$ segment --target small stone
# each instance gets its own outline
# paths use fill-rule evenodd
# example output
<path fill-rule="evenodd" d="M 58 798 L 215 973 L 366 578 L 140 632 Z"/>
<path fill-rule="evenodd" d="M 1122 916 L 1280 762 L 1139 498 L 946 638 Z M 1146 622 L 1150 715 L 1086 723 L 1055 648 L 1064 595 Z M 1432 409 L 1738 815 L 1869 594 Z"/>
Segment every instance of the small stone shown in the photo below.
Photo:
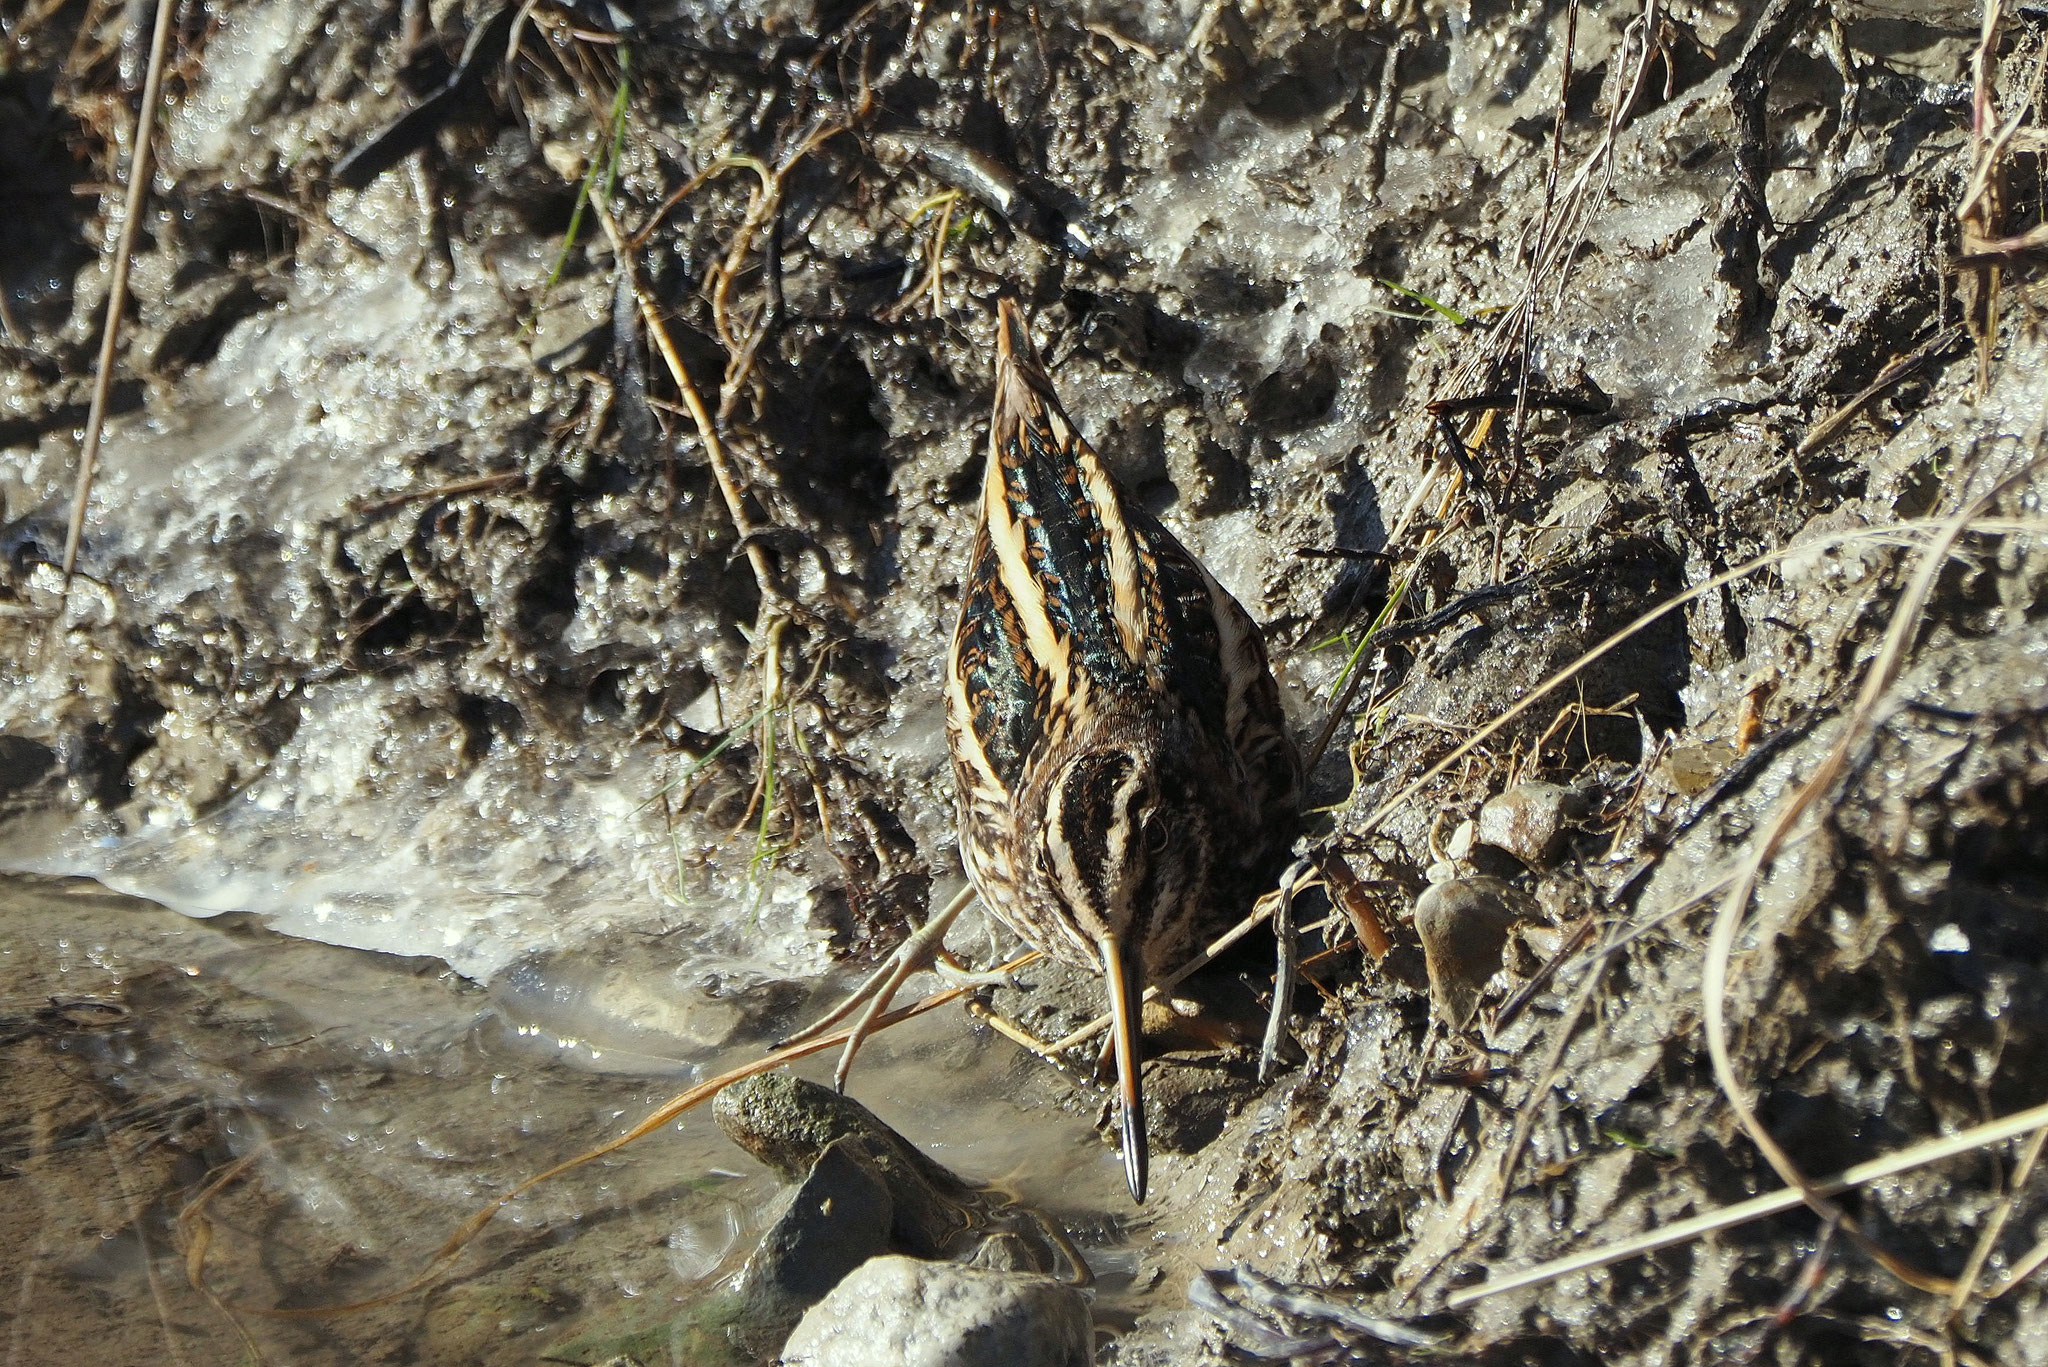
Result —
<path fill-rule="evenodd" d="M 1584 543 L 1587 529 L 1599 526 L 1610 518 L 1614 509 L 1614 498 L 1604 481 L 1580 480 L 1561 493 L 1541 520 L 1530 544 L 1530 553 L 1537 561 L 1547 561 L 1567 553 L 1573 547 Z"/>
<path fill-rule="evenodd" d="M 987 1270 L 1006 1272 L 1037 1272 L 1039 1268 L 1036 1251 L 1018 1235 L 1008 1232 L 995 1232 L 984 1238 L 968 1260 L 968 1265 Z"/>
<path fill-rule="evenodd" d="M 1088 1305 L 1078 1289 L 1046 1276 L 996 1271 L 890 1256 L 866 1262 L 805 1315 L 781 1351 L 787 1367 L 1084 1367 L 1093 1360 L 1093 1337 Z"/>
<path fill-rule="evenodd" d="M 1482 807 L 1477 820 L 1476 841 L 1507 852 L 1532 869 L 1548 865 L 1562 843 L 1565 825 L 1579 805 L 1578 796 L 1560 785 L 1534 781 L 1519 783 L 1490 799 Z"/>
<path fill-rule="evenodd" d="M 586 157 L 581 149 L 564 142 L 547 140 L 540 145 L 541 156 L 546 165 L 567 183 L 581 179 L 586 163 Z"/>
<path fill-rule="evenodd" d="M 1064 1240 L 1047 1234 L 1054 1227 L 1048 1218 L 995 1192 L 964 1180 L 928 1157 L 857 1102 L 820 1085 L 780 1071 L 745 1079 L 723 1089 L 712 1104 L 715 1120 L 730 1139 L 779 1173 L 792 1178 L 809 1173 L 827 1152 L 842 1146 L 884 1185 L 893 1211 L 887 1251 L 922 1258 L 966 1258 L 989 1231 L 1011 1232 L 1036 1251 L 1037 1271 L 1059 1271 L 1067 1265 Z"/>
<path fill-rule="evenodd" d="M 1598 525 L 1606 516 L 1614 502 L 1613 494 L 1604 481 L 1582 479 L 1571 485 L 1558 496 L 1540 525 L 1547 527 L 1556 526 L 1589 527 Z"/>
<path fill-rule="evenodd" d="M 1424 951 L 1433 1007 L 1440 1019 L 1453 1030 L 1467 1027 L 1478 1007 L 1485 986 L 1502 965 L 1502 953 L 1511 926 L 1528 914 L 1527 899 L 1503 879 L 1476 876 L 1430 885 L 1416 900 L 1412 918 Z"/>
<path fill-rule="evenodd" d="M 1665 755 L 1664 767 L 1674 787 L 1683 795 L 1692 796 L 1704 790 L 1721 777 L 1738 757 L 1734 746 L 1724 741 L 1676 747 Z"/>
<path fill-rule="evenodd" d="M 1565 942 L 1565 933 L 1556 925 L 1522 922 L 1511 931 L 1509 945 L 1505 955 L 1510 971 L 1526 976 L 1535 972 L 1557 955 Z"/>

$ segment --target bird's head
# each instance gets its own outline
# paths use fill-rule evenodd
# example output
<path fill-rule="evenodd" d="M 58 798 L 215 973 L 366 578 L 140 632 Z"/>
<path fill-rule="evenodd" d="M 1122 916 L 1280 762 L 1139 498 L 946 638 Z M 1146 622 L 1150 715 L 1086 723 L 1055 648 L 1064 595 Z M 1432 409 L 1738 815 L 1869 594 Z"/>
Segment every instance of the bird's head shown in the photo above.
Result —
<path fill-rule="evenodd" d="M 1084 750 L 1067 760 L 1050 786 L 1039 834 L 1039 856 L 1045 880 L 1093 951 L 1104 935 L 1115 935 L 1135 953 L 1154 949 L 1163 938 L 1183 935 L 1198 920 L 1209 874 L 1210 844 L 1205 808 L 1181 762 L 1147 744 L 1122 744 Z"/>
<path fill-rule="evenodd" d="M 1141 994 L 1151 972 L 1172 966 L 1160 961 L 1181 952 L 1199 921 L 1208 890 L 1212 844 L 1208 810 L 1185 749 L 1143 732 L 1080 748 L 1054 772 L 1037 832 L 1037 855 L 1045 884 L 1065 912 L 1059 924 L 1083 958 L 1098 965 L 1108 987 L 1114 1049 L 1120 1083 L 1124 1157 L 1131 1192 L 1142 1201 L 1147 1183 L 1147 1142 L 1139 1082 Z"/>

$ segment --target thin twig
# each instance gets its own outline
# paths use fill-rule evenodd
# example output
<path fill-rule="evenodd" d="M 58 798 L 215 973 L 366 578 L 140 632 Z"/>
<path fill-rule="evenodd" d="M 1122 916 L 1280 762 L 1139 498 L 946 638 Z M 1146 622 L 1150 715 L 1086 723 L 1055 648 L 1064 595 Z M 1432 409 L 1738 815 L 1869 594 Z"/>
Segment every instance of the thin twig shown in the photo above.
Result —
<path fill-rule="evenodd" d="M 123 220 L 114 250 L 104 325 L 68 525 L 62 565 L 62 583 L 56 620 L 61 620 L 73 578 L 86 513 L 96 469 L 113 378 L 117 342 L 126 298 L 131 261 L 150 179 L 150 149 L 175 3 L 171 0 L 158 0 L 149 62 L 132 142 Z"/>
<path fill-rule="evenodd" d="M 1436 469 L 1445 469 L 1446 481 L 1437 512 L 1437 524 L 1426 531 L 1406 574 L 1402 577 L 1347 660 L 1340 677 L 1344 681 L 1323 726 L 1303 759 L 1303 772 L 1314 772 L 1347 712 L 1351 701 L 1366 675 L 1359 666 L 1368 649 L 1375 645 L 1401 608 L 1420 571 L 1422 563 L 1441 535 L 1441 529 L 1461 487 L 1461 472 L 1455 467 L 1438 466 L 1425 476 L 1390 541 L 1400 540 L 1408 516 L 1417 510 L 1431 486 Z M 1480 415 L 1482 427 L 1491 420 L 1491 413 Z"/>

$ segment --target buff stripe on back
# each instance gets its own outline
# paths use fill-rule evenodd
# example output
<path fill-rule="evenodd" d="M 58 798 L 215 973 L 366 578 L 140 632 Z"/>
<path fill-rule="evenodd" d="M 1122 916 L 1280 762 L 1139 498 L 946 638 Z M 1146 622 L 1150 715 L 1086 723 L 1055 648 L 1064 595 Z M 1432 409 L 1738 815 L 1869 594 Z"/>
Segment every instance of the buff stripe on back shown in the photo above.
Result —
<path fill-rule="evenodd" d="M 1147 642 L 1160 628 L 1147 611 L 1147 558 L 1114 480 L 1062 411 L 1014 303 L 1004 300 L 999 321 L 997 390 L 988 475 L 984 482 L 984 508 L 992 529 L 1001 522 L 1015 552 L 1004 563 L 1032 580 L 1030 597 L 1013 587 L 1021 610 L 1043 611 L 1047 633 L 1069 643 L 1068 670 L 1078 650 L 1081 664 L 1107 681 L 1134 683 L 1147 666 Z"/>

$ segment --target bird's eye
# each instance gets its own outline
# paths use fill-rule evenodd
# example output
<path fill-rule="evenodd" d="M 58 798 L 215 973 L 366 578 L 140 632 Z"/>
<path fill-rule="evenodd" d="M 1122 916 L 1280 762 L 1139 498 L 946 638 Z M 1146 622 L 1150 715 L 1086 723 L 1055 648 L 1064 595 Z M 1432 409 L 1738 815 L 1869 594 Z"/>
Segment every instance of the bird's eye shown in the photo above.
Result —
<path fill-rule="evenodd" d="M 1168 825 L 1164 818 L 1156 814 L 1147 818 L 1144 824 L 1144 834 L 1145 846 L 1150 853 L 1157 854 L 1165 849 L 1169 838 Z"/>

